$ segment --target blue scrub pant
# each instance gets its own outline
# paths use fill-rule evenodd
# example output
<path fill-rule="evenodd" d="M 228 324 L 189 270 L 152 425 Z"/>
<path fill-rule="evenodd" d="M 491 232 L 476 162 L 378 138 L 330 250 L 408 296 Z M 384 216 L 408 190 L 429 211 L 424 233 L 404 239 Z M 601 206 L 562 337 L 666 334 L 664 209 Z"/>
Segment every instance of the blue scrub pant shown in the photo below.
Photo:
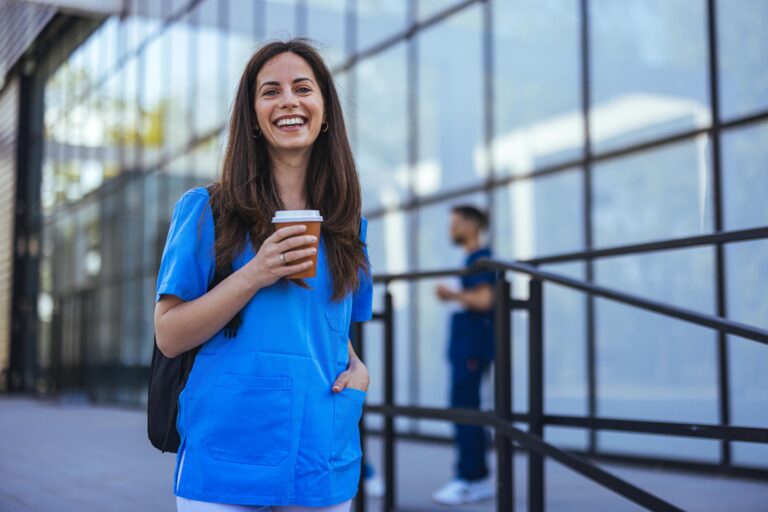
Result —
<path fill-rule="evenodd" d="M 486 447 L 488 442 L 484 428 L 480 426 L 455 424 L 455 442 L 458 452 L 458 462 L 456 466 L 457 477 L 464 480 L 470 481 L 482 479 L 488 476 L 488 471 L 486 461 Z M 480 389 L 482 376 L 489 367 L 489 363 L 473 358 L 464 360 L 452 361 L 451 402 L 452 407 L 479 409 L 480 405 Z"/>

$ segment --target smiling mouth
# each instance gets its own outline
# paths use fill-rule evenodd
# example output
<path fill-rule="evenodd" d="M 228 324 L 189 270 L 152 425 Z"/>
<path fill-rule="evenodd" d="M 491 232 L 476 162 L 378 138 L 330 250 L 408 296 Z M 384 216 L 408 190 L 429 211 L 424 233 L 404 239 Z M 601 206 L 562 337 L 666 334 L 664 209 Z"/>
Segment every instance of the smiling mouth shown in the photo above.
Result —
<path fill-rule="evenodd" d="M 307 122 L 306 118 L 299 116 L 292 116 L 290 117 L 284 117 L 277 120 L 273 123 L 276 127 L 281 128 L 290 128 L 304 126 Z"/>

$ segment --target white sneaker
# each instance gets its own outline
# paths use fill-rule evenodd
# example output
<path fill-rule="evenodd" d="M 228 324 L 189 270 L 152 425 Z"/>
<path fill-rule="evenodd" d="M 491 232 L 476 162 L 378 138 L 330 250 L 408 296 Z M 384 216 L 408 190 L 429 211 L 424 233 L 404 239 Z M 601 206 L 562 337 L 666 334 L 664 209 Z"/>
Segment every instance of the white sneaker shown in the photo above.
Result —
<path fill-rule="evenodd" d="M 365 488 L 365 492 L 367 496 L 376 498 L 380 498 L 384 496 L 384 485 L 383 481 L 379 476 L 375 475 L 368 478 L 364 481 Z"/>
<path fill-rule="evenodd" d="M 485 479 L 471 482 L 460 479 L 453 480 L 433 493 L 432 498 L 436 503 L 449 506 L 476 503 L 483 500 L 491 498 L 495 495 L 495 485 L 489 477 Z"/>

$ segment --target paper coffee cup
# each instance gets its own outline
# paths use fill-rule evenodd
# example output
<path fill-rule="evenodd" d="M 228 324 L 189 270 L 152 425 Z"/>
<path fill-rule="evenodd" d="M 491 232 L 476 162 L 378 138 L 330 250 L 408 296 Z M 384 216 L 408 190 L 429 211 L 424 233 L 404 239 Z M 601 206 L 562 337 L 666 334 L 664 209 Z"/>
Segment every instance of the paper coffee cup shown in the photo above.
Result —
<path fill-rule="evenodd" d="M 289 279 L 295 279 L 316 277 L 317 258 L 319 250 L 320 227 L 323 219 L 318 210 L 285 210 L 276 212 L 272 220 L 275 230 L 294 225 L 305 225 L 307 228 L 305 232 L 298 236 L 312 235 L 316 237 L 315 243 L 291 249 L 291 251 L 313 247 L 317 250 L 311 257 L 300 260 L 293 261 L 286 263 L 289 265 L 295 265 L 301 262 L 310 260 L 313 262 L 312 266 L 305 270 L 285 277 Z"/>

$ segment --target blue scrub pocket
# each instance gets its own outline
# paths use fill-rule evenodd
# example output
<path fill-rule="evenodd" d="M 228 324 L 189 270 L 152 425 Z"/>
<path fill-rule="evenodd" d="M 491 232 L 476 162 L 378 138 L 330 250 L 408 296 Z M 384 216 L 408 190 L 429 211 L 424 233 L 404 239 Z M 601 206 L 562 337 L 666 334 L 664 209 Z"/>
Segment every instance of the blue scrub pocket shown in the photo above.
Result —
<path fill-rule="evenodd" d="M 218 460 L 245 464 L 275 466 L 279 464 L 290 455 L 292 447 L 292 378 L 283 376 L 271 377 L 261 377 L 231 374 L 223 374 L 217 379 L 209 409 L 206 443 L 213 457 Z"/>
<path fill-rule="evenodd" d="M 362 412 L 363 405 L 367 392 L 352 388 L 345 388 L 341 391 L 334 394 L 334 412 L 330 462 L 333 467 L 340 468 L 357 462 L 361 457 L 361 450 L 358 425 Z"/>
<path fill-rule="evenodd" d="M 329 324 L 332 329 L 345 335 L 345 342 L 346 340 L 345 325 L 348 329 L 349 322 L 351 318 L 351 295 L 348 294 L 345 298 L 340 301 L 333 301 L 329 299 L 326 306 L 326 317 Z"/>

